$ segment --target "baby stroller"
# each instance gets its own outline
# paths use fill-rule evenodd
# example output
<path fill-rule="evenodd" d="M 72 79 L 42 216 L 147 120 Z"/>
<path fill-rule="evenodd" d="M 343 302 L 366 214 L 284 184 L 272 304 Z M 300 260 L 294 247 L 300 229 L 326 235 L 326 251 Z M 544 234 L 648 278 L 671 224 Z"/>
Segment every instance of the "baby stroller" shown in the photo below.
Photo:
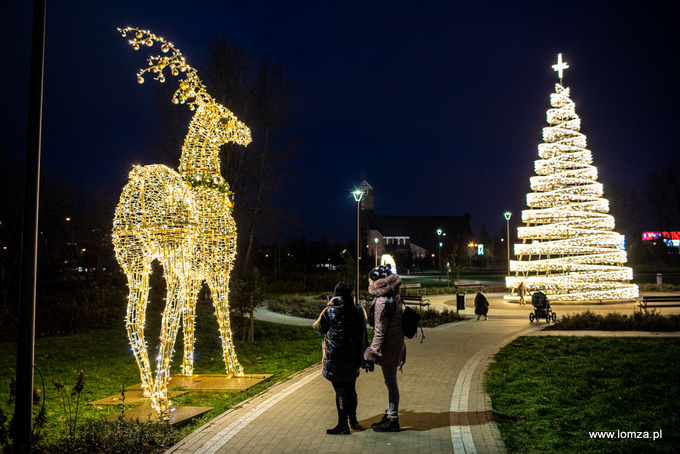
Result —
<path fill-rule="evenodd" d="M 532 304 L 534 307 L 534 312 L 529 314 L 530 321 L 532 322 L 541 318 L 544 318 L 549 324 L 551 320 L 555 322 L 557 318 L 556 314 L 552 312 L 550 304 L 545 294 L 539 291 L 536 292 L 531 295 Z"/>

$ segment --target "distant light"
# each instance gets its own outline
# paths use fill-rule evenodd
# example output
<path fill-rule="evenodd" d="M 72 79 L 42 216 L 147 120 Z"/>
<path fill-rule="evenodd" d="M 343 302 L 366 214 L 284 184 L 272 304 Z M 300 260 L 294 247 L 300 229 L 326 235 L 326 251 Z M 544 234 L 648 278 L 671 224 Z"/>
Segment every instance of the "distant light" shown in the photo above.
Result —
<path fill-rule="evenodd" d="M 397 271 L 396 263 L 394 259 L 391 255 L 387 254 L 383 254 L 381 258 L 381 265 L 385 265 L 388 264 L 390 265 L 393 272 L 393 273 L 398 274 Z"/>

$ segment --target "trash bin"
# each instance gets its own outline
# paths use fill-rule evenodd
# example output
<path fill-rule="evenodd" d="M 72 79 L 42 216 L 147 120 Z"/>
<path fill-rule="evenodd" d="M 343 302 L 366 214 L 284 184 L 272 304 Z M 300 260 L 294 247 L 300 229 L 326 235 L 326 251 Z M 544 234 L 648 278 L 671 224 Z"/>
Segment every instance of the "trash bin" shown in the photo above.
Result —
<path fill-rule="evenodd" d="M 457 295 L 457 311 L 464 310 L 465 310 L 465 292 L 458 292 Z"/>
<path fill-rule="evenodd" d="M 656 276 L 656 284 L 660 286 L 661 285 L 663 285 L 663 282 L 662 273 L 657 273 Z"/>

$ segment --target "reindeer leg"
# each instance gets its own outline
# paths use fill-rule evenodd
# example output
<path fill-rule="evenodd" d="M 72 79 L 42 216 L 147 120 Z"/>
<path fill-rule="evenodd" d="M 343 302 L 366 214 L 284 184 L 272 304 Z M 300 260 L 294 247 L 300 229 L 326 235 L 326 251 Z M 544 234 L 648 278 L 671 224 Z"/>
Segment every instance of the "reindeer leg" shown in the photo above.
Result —
<path fill-rule="evenodd" d="M 194 361 L 195 339 L 194 335 L 195 330 L 196 307 L 198 294 L 203 280 L 191 279 L 189 286 L 189 291 L 185 304 L 182 317 L 184 351 L 182 368 L 182 374 L 189 376 L 193 375 Z"/>
<path fill-rule="evenodd" d="M 141 265 L 133 268 L 123 268 L 128 279 L 129 291 L 126 320 L 126 328 L 131 347 L 140 371 L 143 394 L 147 397 L 151 396 L 152 377 L 150 364 L 147 347 L 144 336 L 145 323 L 149 283 L 150 266 L 145 266 Z"/>
<path fill-rule="evenodd" d="M 170 376 L 170 365 L 182 313 L 184 301 L 182 294 L 186 289 L 181 288 L 185 284 L 185 278 L 174 273 L 166 267 L 166 281 L 167 289 L 166 306 L 163 312 L 161 323 L 161 333 L 156 356 L 156 374 L 152 397 L 152 407 L 160 413 L 165 412 L 171 404 L 168 394 L 168 383 Z"/>
<path fill-rule="evenodd" d="M 209 281 L 213 295 L 213 303 L 219 327 L 220 335 L 223 351 L 223 357 L 226 369 L 226 373 L 230 376 L 244 376 L 243 369 L 238 361 L 233 342 L 230 322 L 230 318 L 228 296 L 228 277 L 221 276 L 217 276 Z"/>

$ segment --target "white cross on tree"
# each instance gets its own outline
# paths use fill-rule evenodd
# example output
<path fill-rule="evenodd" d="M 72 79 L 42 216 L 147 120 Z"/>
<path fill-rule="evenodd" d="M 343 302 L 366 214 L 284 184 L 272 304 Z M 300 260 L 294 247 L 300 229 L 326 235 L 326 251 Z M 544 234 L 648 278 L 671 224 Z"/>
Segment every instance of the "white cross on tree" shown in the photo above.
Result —
<path fill-rule="evenodd" d="M 563 62 L 561 53 L 558 54 L 558 59 L 557 64 L 553 65 L 552 66 L 553 69 L 558 72 L 558 73 L 560 80 L 560 85 L 562 82 L 563 74 L 563 70 L 568 68 L 569 67 L 566 62 Z"/>

